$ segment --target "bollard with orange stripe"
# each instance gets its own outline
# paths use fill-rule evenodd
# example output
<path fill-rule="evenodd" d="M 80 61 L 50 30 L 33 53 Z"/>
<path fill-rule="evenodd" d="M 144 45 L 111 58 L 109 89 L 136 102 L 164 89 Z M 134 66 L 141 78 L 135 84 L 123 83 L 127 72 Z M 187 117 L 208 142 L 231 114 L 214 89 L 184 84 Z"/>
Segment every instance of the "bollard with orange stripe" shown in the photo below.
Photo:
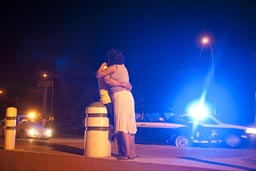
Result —
<path fill-rule="evenodd" d="M 6 116 L 5 133 L 5 150 L 12 150 L 15 148 L 15 144 L 16 128 L 16 121 L 17 113 L 17 109 L 13 107 L 9 107 L 8 109 L 7 107 Z"/>

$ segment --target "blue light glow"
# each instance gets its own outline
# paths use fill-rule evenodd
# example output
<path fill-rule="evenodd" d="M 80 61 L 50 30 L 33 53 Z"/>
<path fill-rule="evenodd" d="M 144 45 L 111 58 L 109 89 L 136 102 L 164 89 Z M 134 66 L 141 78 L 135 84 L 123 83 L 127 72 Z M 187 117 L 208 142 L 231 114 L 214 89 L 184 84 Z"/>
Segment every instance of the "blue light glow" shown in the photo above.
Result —
<path fill-rule="evenodd" d="M 205 99 L 206 95 L 206 92 L 204 91 L 201 97 L 199 98 L 201 99 L 197 99 L 193 100 L 187 105 L 186 112 L 191 115 L 194 119 L 196 121 L 203 119 L 204 117 L 210 114 L 210 108 L 206 103 Z"/>

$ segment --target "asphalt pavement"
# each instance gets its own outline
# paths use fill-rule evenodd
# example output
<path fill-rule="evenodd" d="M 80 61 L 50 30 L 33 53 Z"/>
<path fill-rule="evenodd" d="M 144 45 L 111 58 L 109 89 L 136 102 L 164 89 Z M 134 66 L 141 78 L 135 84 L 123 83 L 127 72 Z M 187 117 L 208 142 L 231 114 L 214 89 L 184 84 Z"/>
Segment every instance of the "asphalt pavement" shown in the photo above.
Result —
<path fill-rule="evenodd" d="M 255 149 L 240 149 L 208 148 L 195 147 L 183 148 L 179 148 L 171 146 L 161 145 L 150 145 L 136 144 L 136 149 L 139 157 L 132 160 L 122 161 L 117 160 L 115 156 L 117 153 L 117 147 L 115 143 L 112 143 L 111 150 L 111 156 L 100 158 L 92 158 L 84 155 L 84 141 L 83 137 L 77 137 L 67 136 L 67 137 L 48 140 L 16 140 L 16 146 L 14 150 L 4 150 L 4 139 L 0 139 L 0 171 L 11 170 L 13 171 L 18 170 L 233 170 L 256 170 L 256 153 Z M 31 164 L 31 159 L 35 159 L 35 161 L 43 161 L 41 162 Z M 46 164 L 55 161 L 59 165 L 51 164 Z"/>

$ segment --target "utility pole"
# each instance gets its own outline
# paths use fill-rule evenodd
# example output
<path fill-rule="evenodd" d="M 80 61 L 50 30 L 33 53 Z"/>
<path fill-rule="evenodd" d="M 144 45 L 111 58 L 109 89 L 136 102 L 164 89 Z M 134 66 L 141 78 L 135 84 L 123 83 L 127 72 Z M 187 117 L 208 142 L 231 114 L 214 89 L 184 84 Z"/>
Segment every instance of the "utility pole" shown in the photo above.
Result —
<path fill-rule="evenodd" d="M 43 115 L 42 121 L 42 125 L 45 126 L 46 124 L 46 119 L 47 105 L 47 95 L 48 89 L 46 84 L 43 88 L 43 92 L 42 105 L 42 117 Z"/>
<path fill-rule="evenodd" d="M 254 83 L 254 121 L 255 123 L 254 124 L 256 125 L 256 78 L 255 80 L 256 76 L 256 44 L 254 47 L 254 51 L 253 54 L 254 52 L 253 57 L 254 57 L 253 62 L 254 66 L 253 64 L 254 67 L 253 68 L 254 75 L 253 79 Z"/>
<path fill-rule="evenodd" d="M 42 125 L 45 126 L 46 126 L 46 121 L 47 107 L 48 91 L 48 87 L 51 86 L 52 88 L 52 95 L 51 112 L 53 112 L 53 84 L 52 80 L 48 80 L 48 76 L 45 72 L 42 76 L 43 78 L 38 81 L 37 86 L 41 88 L 42 88 L 43 92 L 42 90 Z"/>

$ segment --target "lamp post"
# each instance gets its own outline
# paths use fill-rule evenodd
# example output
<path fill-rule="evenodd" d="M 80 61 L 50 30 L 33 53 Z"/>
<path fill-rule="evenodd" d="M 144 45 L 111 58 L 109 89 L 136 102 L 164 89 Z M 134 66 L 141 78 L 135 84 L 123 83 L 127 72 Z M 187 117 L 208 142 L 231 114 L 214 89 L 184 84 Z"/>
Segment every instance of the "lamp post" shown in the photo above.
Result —
<path fill-rule="evenodd" d="M 4 93 L 4 91 L 0 89 L 0 98 L 1 100 Z"/>
<path fill-rule="evenodd" d="M 51 115 L 53 115 L 53 107 L 54 103 L 53 105 L 54 101 L 54 95 L 53 97 L 54 89 L 54 82 L 52 78 L 51 80 Z"/>
<path fill-rule="evenodd" d="M 7 99 L 6 91 L 4 89 L 0 89 L 0 100 L 4 100 L 3 101 Z"/>
<path fill-rule="evenodd" d="M 47 107 L 48 91 L 48 87 L 51 87 L 52 88 L 51 91 L 52 91 L 51 94 L 51 115 L 53 111 L 53 81 L 54 80 L 49 80 L 48 77 L 47 73 L 43 73 L 42 75 L 42 79 L 39 80 L 37 84 L 37 86 L 42 88 L 43 89 L 42 98 L 42 125 L 45 126 L 46 124 L 46 119 Z"/>
<path fill-rule="evenodd" d="M 42 120 L 42 125 L 45 126 L 46 122 L 46 113 L 47 109 L 46 111 L 47 107 L 47 96 L 48 90 L 47 79 L 47 75 L 45 72 L 43 75 L 43 83 L 44 81 L 43 86 L 43 92 L 42 107 L 42 113 L 43 117 Z"/>
<path fill-rule="evenodd" d="M 206 36 L 204 36 L 201 38 L 201 42 L 203 46 L 207 46 L 207 44 L 210 48 L 211 56 L 211 77 L 212 75 L 211 84 L 212 91 L 213 103 L 213 111 L 216 116 L 215 98 L 214 90 L 215 82 L 215 64 L 213 51 L 212 44 L 210 37 Z"/>
<path fill-rule="evenodd" d="M 0 88 L 0 113 L 0 117 L 3 117 L 1 114 L 4 114 L 8 103 L 7 98 L 7 94 L 5 90 Z"/>
<path fill-rule="evenodd" d="M 256 126 L 256 80 L 254 79 L 254 120 Z M 256 45 L 253 50 L 253 56 L 254 66 L 253 64 L 254 68 L 253 67 L 254 70 L 254 77 L 255 79 L 256 73 Z"/>

